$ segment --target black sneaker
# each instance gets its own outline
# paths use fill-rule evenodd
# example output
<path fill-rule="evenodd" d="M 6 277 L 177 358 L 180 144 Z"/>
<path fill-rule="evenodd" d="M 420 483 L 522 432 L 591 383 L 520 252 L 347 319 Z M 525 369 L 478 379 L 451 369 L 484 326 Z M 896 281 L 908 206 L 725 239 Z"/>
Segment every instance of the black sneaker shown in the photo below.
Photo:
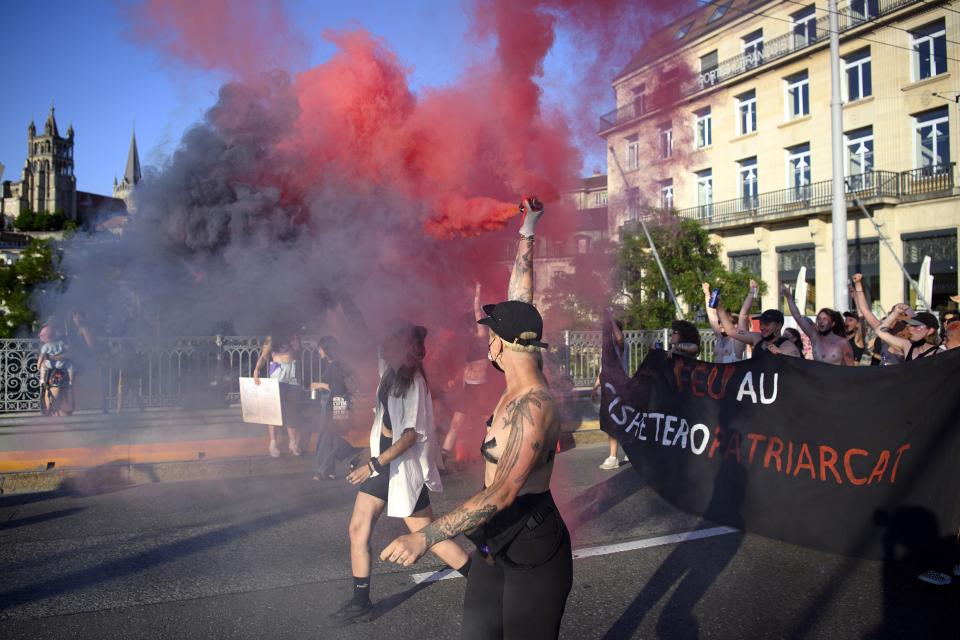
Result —
<path fill-rule="evenodd" d="M 357 604 L 352 599 L 345 603 L 335 612 L 328 616 L 334 626 L 346 626 L 355 622 L 366 622 L 371 619 L 372 611 L 372 604 L 369 600 L 364 604 Z"/>

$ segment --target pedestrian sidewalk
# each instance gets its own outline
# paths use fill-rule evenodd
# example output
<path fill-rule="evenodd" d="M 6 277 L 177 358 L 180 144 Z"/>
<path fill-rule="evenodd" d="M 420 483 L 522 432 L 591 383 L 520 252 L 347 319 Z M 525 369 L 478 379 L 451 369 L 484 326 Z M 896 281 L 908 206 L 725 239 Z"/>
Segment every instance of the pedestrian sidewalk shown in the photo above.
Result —
<path fill-rule="evenodd" d="M 239 406 L 218 409 L 188 410 L 173 408 L 159 408 L 114 414 L 86 411 L 65 417 L 48 417 L 37 414 L 11 414 L 0 416 L 0 493 L 58 489 L 72 479 L 104 476 L 112 481 L 134 483 L 308 470 L 312 468 L 315 435 L 304 449 L 306 456 L 294 457 L 287 453 L 279 459 L 270 458 L 267 452 L 268 436 L 264 425 L 243 423 Z M 564 424 L 566 447 L 606 441 L 595 419 Z M 353 447 L 359 449 L 366 447 L 369 439 L 369 420 L 358 414 L 340 435 Z M 315 424 L 311 410 L 304 411 L 306 424 Z"/>

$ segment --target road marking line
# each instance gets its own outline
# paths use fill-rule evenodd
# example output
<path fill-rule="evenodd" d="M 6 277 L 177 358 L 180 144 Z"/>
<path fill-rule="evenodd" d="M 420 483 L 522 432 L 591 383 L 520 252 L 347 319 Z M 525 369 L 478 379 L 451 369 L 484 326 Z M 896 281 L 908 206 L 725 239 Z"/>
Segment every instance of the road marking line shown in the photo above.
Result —
<path fill-rule="evenodd" d="M 587 548 L 573 551 L 573 559 L 604 555 L 684 542 L 738 532 L 736 528 L 726 527 L 717 527 L 686 532 L 626 542 Z"/>
<path fill-rule="evenodd" d="M 739 532 L 738 529 L 724 526 L 698 530 L 620 543 L 590 547 L 573 551 L 572 555 L 574 559 L 599 556 L 696 540 L 722 535 Z M 459 573 L 448 568 L 437 571 L 412 574 L 411 579 L 415 584 L 428 583 L 462 577 Z"/>

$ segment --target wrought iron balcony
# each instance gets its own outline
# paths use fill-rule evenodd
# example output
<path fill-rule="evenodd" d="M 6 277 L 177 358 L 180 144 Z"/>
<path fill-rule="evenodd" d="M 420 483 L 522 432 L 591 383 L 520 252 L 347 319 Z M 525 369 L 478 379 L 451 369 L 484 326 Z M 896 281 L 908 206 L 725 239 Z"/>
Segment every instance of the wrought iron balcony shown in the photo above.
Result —
<path fill-rule="evenodd" d="M 768 218 L 785 217 L 791 214 L 804 215 L 817 210 L 829 210 L 832 205 L 832 180 L 825 180 L 804 185 L 677 210 L 676 216 L 694 219 L 711 226 L 744 224 Z M 885 171 L 872 171 L 847 178 L 847 196 L 848 206 L 853 204 L 853 196 L 865 203 L 889 200 L 894 204 L 905 201 L 939 197 L 953 193 L 955 184 L 954 163 L 930 166 L 900 173 Z"/>
<path fill-rule="evenodd" d="M 758 47 L 722 61 L 716 67 L 701 74 L 681 92 L 685 96 L 690 96 L 710 87 L 784 57 L 827 40 L 829 36 L 829 15 L 824 15 L 811 24 L 762 42 Z M 922 0 L 866 0 L 863 11 L 854 10 L 851 2 L 838 10 L 839 30 L 841 34 L 912 4 L 919 4 Z M 642 99 L 618 108 L 600 117 L 600 131 L 604 131 L 639 117 L 650 111 Z"/>

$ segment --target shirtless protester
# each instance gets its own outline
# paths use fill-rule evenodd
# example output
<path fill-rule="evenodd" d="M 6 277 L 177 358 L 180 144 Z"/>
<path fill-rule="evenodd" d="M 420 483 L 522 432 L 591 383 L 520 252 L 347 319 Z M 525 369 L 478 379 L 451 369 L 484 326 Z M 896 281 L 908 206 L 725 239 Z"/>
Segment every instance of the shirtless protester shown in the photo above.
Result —
<path fill-rule="evenodd" d="M 810 339 L 814 361 L 837 365 L 852 366 L 856 365 L 852 348 L 845 334 L 845 323 L 840 313 L 832 309 L 826 308 L 820 310 L 817 315 L 815 323 L 805 316 L 798 308 L 794 299 L 789 285 L 785 284 L 780 288 L 782 293 L 786 298 L 792 315 L 800 328 Z"/>
<path fill-rule="evenodd" d="M 480 321 L 491 329 L 488 357 L 495 368 L 505 374 L 506 388 L 495 409 L 481 452 L 485 459 L 484 488 L 459 507 L 419 531 L 398 538 L 386 547 L 379 557 L 408 567 L 414 563 L 433 545 L 465 532 L 477 548 L 467 582 L 462 625 L 462 638 L 556 638 L 572 582 L 572 554 L 569 534 L 550 493 L 550 481 L 560 429 L 559 410 L 536 361 L 540 350 L 548 346 L 541 341 L 543 328 L 540 314 L 533 305 L 533 228 L 543 209 L 533 210 L 526 199 L 523 204 L 526 213 L 520 232 L 521 237 L 511 277 L 507 301 L 483 307 L 487 316 Z"/>

